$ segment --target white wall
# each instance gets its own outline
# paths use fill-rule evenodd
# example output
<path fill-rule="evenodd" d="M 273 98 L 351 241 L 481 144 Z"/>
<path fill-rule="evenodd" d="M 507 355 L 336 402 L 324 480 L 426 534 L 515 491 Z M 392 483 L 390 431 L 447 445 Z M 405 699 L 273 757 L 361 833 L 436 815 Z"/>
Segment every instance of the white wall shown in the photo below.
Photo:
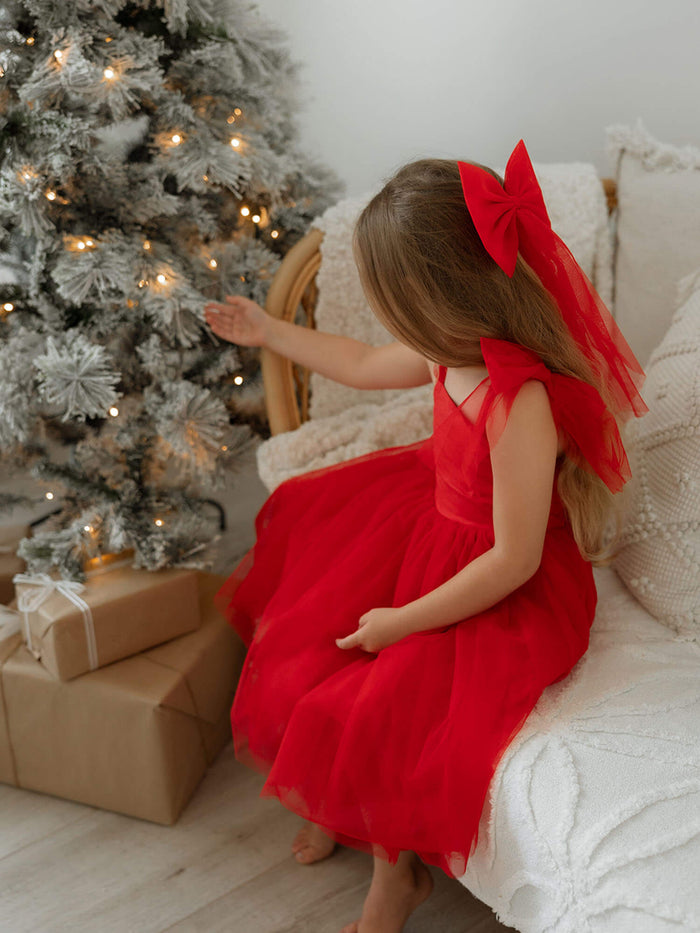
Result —
<path fill-rule="evenodd" d="M 640 116 L 653 136 L 670 143 L 700 143 L 700 65 L 700 5 L 694 0 L 427 0 L 258 0 L 259 11 L 287 32 L 291 54 L 302 64 L 303 111 L 299 124 L 304 145 L 338 172 L 351 196 L 368 190 L 405 162 L 424 156 L 472 159 L 502 169 L 515 143 L 523 137 L 534 162 L 590 161 L 602 175 L 613 173 L 605 151 L 605 126 L 615 123 L 634 123 Z"/>

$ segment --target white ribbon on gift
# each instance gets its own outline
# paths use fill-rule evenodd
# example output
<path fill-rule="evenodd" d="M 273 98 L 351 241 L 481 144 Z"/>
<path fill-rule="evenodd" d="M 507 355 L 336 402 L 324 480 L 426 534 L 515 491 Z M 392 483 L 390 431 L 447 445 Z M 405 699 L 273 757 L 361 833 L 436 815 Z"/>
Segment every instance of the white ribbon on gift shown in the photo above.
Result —
<path fill-rule="evenodd" d="M 24 584 L 38 588 L 33 591 L 25 591 L 18 595 L 17 607 L 23 618 L 26 644 L 34 653 L 29 622 L 29 614 L 37 610 L 54 592 L 58 592 L 82 611 L 90 670 L 95 670 L 99 666 L 93 617 L 89 605 L 78 594 L 84 590 L 85 586 L 79 582 L 53 578 L 44 573 L 33 574 L 25 573 L 16 573 L 13 578 L 13 584 Z"/>

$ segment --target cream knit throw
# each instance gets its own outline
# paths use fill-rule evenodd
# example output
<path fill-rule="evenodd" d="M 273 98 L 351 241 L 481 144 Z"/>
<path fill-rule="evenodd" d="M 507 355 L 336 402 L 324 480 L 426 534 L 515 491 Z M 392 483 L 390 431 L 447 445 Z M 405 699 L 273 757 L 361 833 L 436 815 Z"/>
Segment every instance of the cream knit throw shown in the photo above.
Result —
<path fill-rule="evenodd" d="M 257 458 L 260 477 L 270 491 L 285 479 L 310 470 L 333 464 L 385 447 L 412 443 L 432 432 L 432 385 L 407 390 L 357 390 L 311 373 L 310 420 L 295 431 L 273 437 L 258 446 Z M 609 307 L 612 289 L 612 243 L 603 188 L 593 166 L 585 163 L 534 165 L 554 229 L 564 240 Z M 352 233 L 357 217 L 374 192 L 363 197 L 343 200 L 329 209 L 314 224 L 324 232 L 321 267 L 318 276 L 319 298 L 316 310 L 316 325 L 319 330 L 348 336 L 378 346 L 394 339 L 375 318 L 366 303 L 352 255 Z"/>
<path fill-rule="evenodd" d="M 620 554 L 613 565 L 627 586 L 651 614 L 688 640 L 699 641 L 700 629 L 700 273 L 699 269 L 680 281 L 677 308 L 668 331 L 650 358 L 643 395 L 651 411 L 630 425 L 628 441 L 633 478 L 630 482 Z"/>

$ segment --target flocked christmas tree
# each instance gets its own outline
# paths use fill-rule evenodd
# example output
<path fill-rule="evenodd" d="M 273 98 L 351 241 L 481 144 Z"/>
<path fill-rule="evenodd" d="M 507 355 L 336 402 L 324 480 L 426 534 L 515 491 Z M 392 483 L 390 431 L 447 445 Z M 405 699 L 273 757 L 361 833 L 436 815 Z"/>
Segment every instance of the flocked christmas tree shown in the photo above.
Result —
<path fill-rule="evenodd" d="M 296 70 L 279 35 L 250 5 L 230 0 L 20 0 L 0 5 L 0 251 L 0 456 L 15 469 L 30 469 L 60 509 L 19 545 L 32 573 L 58 568 L 62 576 L 82 580 L 86 559 L 134 547 L 136 566 L 197 565 L 204 547 L 216 532 L 218 515 L 206 503 L 255 433 L 265 435 L 257 351 L 221 343 L 204 323 L 203 304 L 236 292 L 262 302 L 281 256 L 339 193 L 334 176 L 300 152 L 294 124 Z M 6 508 L 19 500 L 6 492 L 0 501 Z"/>

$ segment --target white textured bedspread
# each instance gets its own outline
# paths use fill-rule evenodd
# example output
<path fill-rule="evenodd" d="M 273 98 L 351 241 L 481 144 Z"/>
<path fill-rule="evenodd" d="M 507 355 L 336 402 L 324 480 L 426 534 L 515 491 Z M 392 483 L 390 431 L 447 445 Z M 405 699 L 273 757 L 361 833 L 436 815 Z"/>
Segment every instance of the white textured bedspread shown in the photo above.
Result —
<path fill-rule="evenodd" d="M 564 680 L 547 688 L 504 756 L 493 778 L 482 817 L 479 842 L 461 882 L 474 894 L 492 908 L 500 921 L 525 933 L 665 933 L 669 931 L 700 931 L 700 645 L 682 639 L 652 617 L 631 595 L 611 568 L 595 568 L 599 600 L 587 653 Z"/>

